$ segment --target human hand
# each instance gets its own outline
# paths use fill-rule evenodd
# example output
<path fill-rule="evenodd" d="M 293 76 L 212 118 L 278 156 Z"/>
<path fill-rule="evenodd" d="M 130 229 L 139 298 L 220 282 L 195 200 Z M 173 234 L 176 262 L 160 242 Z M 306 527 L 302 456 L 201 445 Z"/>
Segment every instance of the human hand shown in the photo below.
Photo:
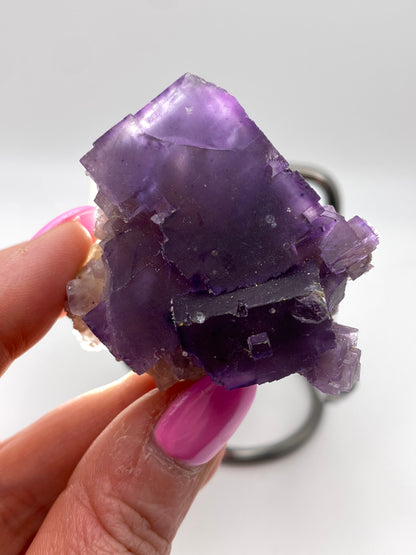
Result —
<path fill-rule="evenodd" d="M 0 552 L 4 555 L 26 552 L 30 554 L 101 553 L 121 553 L 156 554 L 169 553 L 172 540 L 195 496 L 215 471 L 221 460 L 223 446 L 246 414 L 254 396 L 254 387 L 227 392 L 205 378 L 196 384 L 181 383 L 164 392 L 156 390 L 151 376 L 130 374 L 113 384 L 75 399 L 54 410 L 14 436 L 0 443 Z M 31 241 L 0 251 L 0 376 L 12 361 L 38 341 L 54 323 L 63 308 L 66 283 L 73 278 L 87 255 L 91 241 L 81 224 L 71 221 L 58 226 Z"/>

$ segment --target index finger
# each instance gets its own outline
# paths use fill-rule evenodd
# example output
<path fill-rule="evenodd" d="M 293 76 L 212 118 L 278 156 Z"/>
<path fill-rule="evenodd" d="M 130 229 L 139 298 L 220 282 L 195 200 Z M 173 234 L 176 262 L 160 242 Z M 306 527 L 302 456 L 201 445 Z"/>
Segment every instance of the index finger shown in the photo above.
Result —
<path fill-rule="evenodd" d="M 82 225 L 77 222 L 66 222 L 34 239 L 0 251 L 0 375 L 6 370 L 10 363 L 38 341 L 54 323 L 63 307 L 67 282 L 72 279 L 86 258 L 91 244 L 91 237 Z"/>

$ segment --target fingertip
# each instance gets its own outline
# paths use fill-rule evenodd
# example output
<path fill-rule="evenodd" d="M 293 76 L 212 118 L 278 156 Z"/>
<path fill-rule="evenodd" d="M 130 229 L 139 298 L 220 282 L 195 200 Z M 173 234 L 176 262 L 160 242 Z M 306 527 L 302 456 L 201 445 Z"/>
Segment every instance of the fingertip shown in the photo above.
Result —
<path fill-rule="evenodd" d="M 63 307 L 66 293 L 66 284 L 73 278 L 86 259 L 92 243 L 91 237 L 81 223 L 73 221 L 60 224 L 34 239 L 9 248 L 0 253 L 0 350 L 8 355 L 4 357 L 3 368 L 7 367 L 11 361 L 31 346 L 45 334 L 58 317 Z"/>
<path fill-rule="evenodd" d="M 197 466 L 205 463 L 212 459 L 223 447 L 238 427 L 246 415 L 255 397 L 257 386 L 236 389 L 229 391 L 213 382 L 208 375 L 194 384 L 175 400 L 159 420 L 154 431 L 155 441 L 164 452 L 171 457 L 182 461 L 192 466 Z"/>
<path fill-rule="evenodd" d="M 54 218 L 39 230 L 31 239 L 34 239 L 62 224 L 67 222 L 74 221 L 79 222 L 89 234 L 94 241 L 94 231 L 96 216 L 96 209 L 94 206 L 86 205 L 84 206 L 80 206 L 69 210 L 61 214 Z"/>
<path fill-rule="evenodd" d="M 41 233 L 35 234 L 29 243 L 44 244 L 51 248 L 55 249 L 57 255 L 61 249 L 65 250 L 69 249 L 77 254 L 77 258 L 82 258 L 82 262 L 84 261 L 92 244 L 93 238 L 89 230 L 78 220 L 68 220 L 50 228 Z"/>

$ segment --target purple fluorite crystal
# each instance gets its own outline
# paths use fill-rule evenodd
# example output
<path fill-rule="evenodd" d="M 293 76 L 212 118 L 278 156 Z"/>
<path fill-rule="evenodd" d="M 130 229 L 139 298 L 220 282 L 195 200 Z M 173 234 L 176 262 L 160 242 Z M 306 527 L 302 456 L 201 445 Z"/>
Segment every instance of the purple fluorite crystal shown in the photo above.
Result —
<path fill-rule="evenodd" d="M 137 373 L 152 372 L 163 388 L 178 379 L 199 377 L 205 370 L 213 380 L 229 389 L 275 380 L 298 371 L 323 392 L 336 393 L 350 389 L 359 376 L 359 351 L 356 346 L 356 330 L 334 323 L 332 316 L 343 296 L 347 277 L 354 279 L 370 268 L 371 253 L 379 242 L 373 230 L 357 216 L 347 221 L 330 207 L 321 207 L 318 195 L 297 172 L 292 170 L 231 94 L 195 76 L 186 74 L 135 115 L 128 116 L 102 136 L 81 161 L 99 189 L 96 200 L 100 210 L 96 233 L 101 240 L 78 277 L 68 284 L 68 308 L 77 328 L 104 343 L 117 359 L 123 360 Z"/>

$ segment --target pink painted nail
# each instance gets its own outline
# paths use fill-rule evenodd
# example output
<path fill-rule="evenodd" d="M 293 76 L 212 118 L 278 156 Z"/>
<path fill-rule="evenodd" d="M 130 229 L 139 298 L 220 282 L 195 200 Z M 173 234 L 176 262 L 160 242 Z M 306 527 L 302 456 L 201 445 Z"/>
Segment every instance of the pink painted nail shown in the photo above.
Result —
<path fill-rule="evenodd" d="M 257 386 L 252 386 L 228 391 L 224 388 L 213 383 L 208 375 L 192 386 L 178 397 L 169 407 L 159 420 L 154 431 L 155 440 L 161 449 L 170 456 L 194 466 L 207 462 L 217 454 L 236 430 L 246 415 L 254 399 Z"/>
<path fill-rule="evenodd" d="M 81 206 L 67 211 L 56 217 L 40 229 L 32 238 L 33 239 L 52 229 L 62 223 L 70 221 L 78 221 L 90 234 L 94 238 L 93 234 L 96 217 L 96 208 L 93 206 Z"/>

